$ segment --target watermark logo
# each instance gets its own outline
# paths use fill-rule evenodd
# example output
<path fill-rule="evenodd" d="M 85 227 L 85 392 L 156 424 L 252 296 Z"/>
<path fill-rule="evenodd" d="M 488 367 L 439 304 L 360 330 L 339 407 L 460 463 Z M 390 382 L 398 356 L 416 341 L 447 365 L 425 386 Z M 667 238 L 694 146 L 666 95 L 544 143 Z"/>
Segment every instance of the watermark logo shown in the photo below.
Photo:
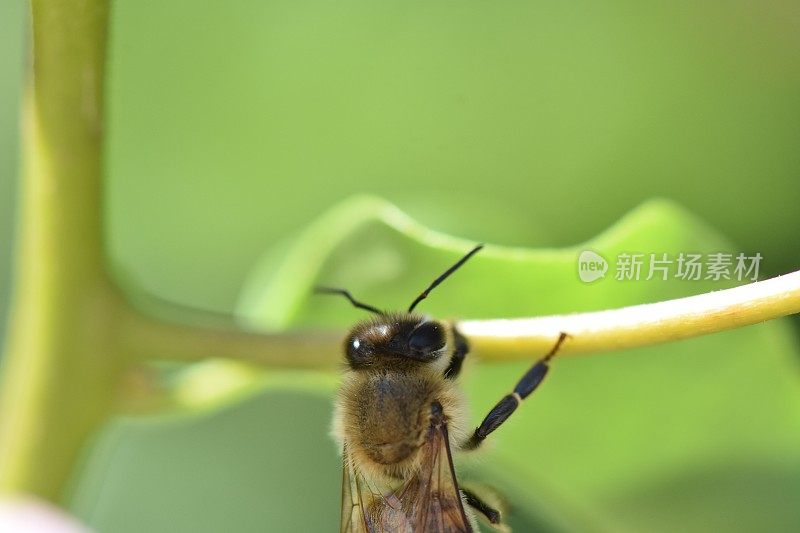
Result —
<path fill-rule="evenodd" d="M 608 263 L 604 257 L 593 251 L 589 250 L 585 250 L 580 253 L 578 260 L 578 273 L 580 280 L 586 283 L 590 283 L 604 277 L 609 267 Z"/>
<path fill-rule="evenodd" d="M 617 281 L 661 280 L 676 279 L 687 281 L 698 281 L 702 280 L 719 281 L 723 280 L 754 281 L 758 280 L 761 261 L 763 257 L 759 252 L 751 255 L 721 252 L 704 254 L 696 253 L 680 253 L 676 254 L 660 253 L 632 253 L 624 252 L 618 254 L 614 263 L 613 279 Z M 602 255 L 590 250 L 584 250 L 578 256 L 578 272 L 580 280 L 585 283 L 591 283 L 605 276 L 609 268 L 609 263 Z"/>

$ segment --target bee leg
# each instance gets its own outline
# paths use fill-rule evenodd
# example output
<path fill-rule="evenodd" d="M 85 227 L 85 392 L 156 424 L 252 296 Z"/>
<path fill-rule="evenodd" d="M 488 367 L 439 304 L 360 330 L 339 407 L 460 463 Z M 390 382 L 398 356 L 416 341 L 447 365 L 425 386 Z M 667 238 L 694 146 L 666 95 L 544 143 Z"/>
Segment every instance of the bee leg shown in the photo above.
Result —
<path fill-rule="evenodd" d="M 475 430 L 472 436 L 464 445 L 464 449 L 470 450 L 479 447 L 485 438 L 509 418 L 523 400 L 535 390 L 544 379 L 549 369 L 548 363 L 557 352 L 568 335 L 562 332 L 552 349 L 526 372 L 516 385 L 512 393 L 507 395 L 500 400 L 484 419 L 480 426 Z"/>
<path fill-rule="evenodd" d="M 467 489 L 462 488 L 461 491 L 464 496 L 464 502 L 476 511 L 482 514 L 491 524 L 498 525 L 502 523 L 502 519 L 500 511 L 492 507 L 480 498 L 473 492 Z"/>
<path fill-rule="evenodd" d="M 444 377 L 447 379 L 455 379 L 459 374 L 461 370 L 463 362 L 469 350 L 469 346 L 466 338 L 458 332 L 455 326 L 451 326 L 454 338 L 454 349 L 448 366 L 444 373 Z"/>

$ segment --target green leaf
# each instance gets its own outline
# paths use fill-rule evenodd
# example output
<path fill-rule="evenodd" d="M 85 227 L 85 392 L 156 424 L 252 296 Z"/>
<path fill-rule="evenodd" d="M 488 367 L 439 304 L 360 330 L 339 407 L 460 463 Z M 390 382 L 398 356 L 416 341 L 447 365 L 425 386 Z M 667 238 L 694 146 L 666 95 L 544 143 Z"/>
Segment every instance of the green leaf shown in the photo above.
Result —
<path fill-rule="evenodd" d="M 623 531 L 794 530 L 800 527 L 800 514 L 791 496 L 800 486 L 800 384 L 797 373 L 797 344 L 784 320 L 665 345 L 594 356 L 557 358 L 546 383 L 496 432 L 480 458 L 459 460 L 463 477 L 490 482 L 509 498 L 517 531 Z M 335 530 L 340 474 L 333 442 L 326 436 L 333 388 L 323 376 L 316 392 L 290 392 L 301 373 L 271 374 L 271 384 L 242 402 L 189 417 L 121 422 L 107 432 L 90 461 L 91 471 L 77 486 L 73 509 L 101 530 L 138 531 L 144 515 L 148 531 L 216 531 L 223 526 L 236 531 L 276 530 Z M 419 310 L 440 317 L 508 317 L 600 309 L 668 299 L 730 286 L 733 282 L 662 280 L 617 281 L 613 261 L 620 252 L 661 253 L 736 251 L 730 243 L 693 216 L 665 200 L 647 202 L 590 242 L 570 248 L 533 250 L 490 245 L 422 303 Z M 436 276 L 474 244 L 426 229 L 383 200 L 359 196 L 331 210 L 277 252 L 269 253 L 253 273 L 242 298 L 241 313 L 264 328 L 346 326 L 365 315 L 340 298 L 309 296 L 315 283 L 346 286 L 360 298 L 379 307 L 402 309 Z M 475 424 L 512 386 L 530 363 L 492 363 L 470 360 L 462 377 Z M 593 249 L 612 263 L 606 278 L 587 285 L 577 278 L 577 256 L 583 249 Z"/>

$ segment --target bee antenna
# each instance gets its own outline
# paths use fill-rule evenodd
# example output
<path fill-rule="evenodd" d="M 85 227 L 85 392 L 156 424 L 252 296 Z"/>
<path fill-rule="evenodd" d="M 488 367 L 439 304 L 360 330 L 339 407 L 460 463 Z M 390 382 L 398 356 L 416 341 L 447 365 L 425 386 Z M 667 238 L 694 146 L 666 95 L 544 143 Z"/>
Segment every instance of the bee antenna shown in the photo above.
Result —
<path fill-rule="evenodd" d="M 353 297 L 348 290 L 339 288 L 327 287 L 320 286 L 315 288 L 315 293 L 320 294 L 338 294 L 345 297 L 357 308 L 363 309 L 383 316 L 384 312 L 370 305 L 360 302 Z"/>
<path fill-rule="evenodd" d="M 409 313 L 423 300 L 428 296 L 430 292 L 465 263 L 470 258 L 484 247 L 484 244 L 479 244 L 432 282 L 430 286 L 421 293 L 412 303 L 408 309 Z"/>

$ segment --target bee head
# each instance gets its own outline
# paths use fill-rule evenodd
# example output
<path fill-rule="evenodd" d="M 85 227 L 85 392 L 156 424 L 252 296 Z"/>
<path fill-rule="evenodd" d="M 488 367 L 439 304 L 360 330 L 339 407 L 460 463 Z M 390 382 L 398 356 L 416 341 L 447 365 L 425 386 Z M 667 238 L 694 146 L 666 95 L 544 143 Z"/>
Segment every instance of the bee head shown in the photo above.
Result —
<path fill-rule="evenodd" d="M 409 362 L 427 363 L 438 359 L 445 350 L 447 342 L 447 331 L 444 323 L 408 313 L 397 315 L 382 315 L 377 318 L 359 323 L 351 331 L 346 340 L 345 351 L 348 364 L 355 370 L 369 367 L 379 362 L 400 359 Z"/>
<path fill-rule="evenodd" d="M 355 370 L 369 367 L 379 362 L 400 361 L 407 363 L 426 363 L 437 360 L 445 351 L 448 340 L 447 328 L 440 322 L 428 319 L 413 313 L 416 306 L 428 296 L 430 292 L 457 270 L 476 253 L 482 249 L 483 245 L 477 245 L 432 282 L 426 289 L 415 298 L 405 313 L 389 313 L 358 300 L 346 289 L 327 287 L 316 287 L 316 293 L 340 295 L 348 299 L 353 306 L 370 312 L 376 315 L 374 319 L 361 322 L 352 329 L 345 342 L 345 353 L 349 366 Z"/>

